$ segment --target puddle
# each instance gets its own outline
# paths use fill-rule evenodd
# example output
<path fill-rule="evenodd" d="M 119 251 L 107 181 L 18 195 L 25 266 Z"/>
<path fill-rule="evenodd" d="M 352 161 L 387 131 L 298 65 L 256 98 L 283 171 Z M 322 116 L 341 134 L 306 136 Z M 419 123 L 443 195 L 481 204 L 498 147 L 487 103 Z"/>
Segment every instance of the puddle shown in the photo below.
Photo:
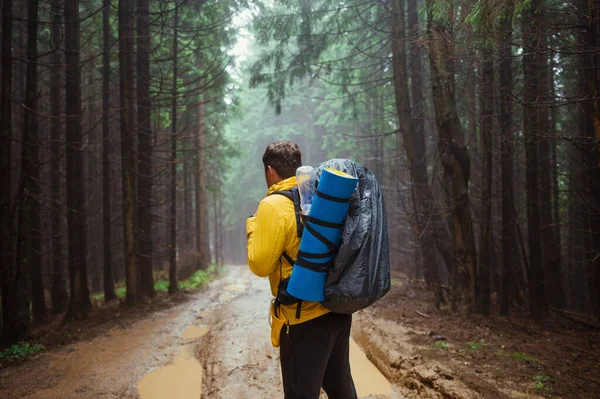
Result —
<path fill-rule="evenodd" d="M 197 360 L 194 355 L 195 342 L 183 346 L 177 358 L 171 363 L 144 376 L 137 384 L 137 388 L 141 399 L 162 399 L 167 398 L 190 399 L 198 399 L 201 395 L 202 389 L 203 367 Z M 196 326 L 194 325 L 185 330 L 182 335 L 183 340 L 197 339 L 207 334 L 209 330 L 207 326 Z"/>
<path fill-rule="evenodd" d="M 233 284 L 229 285 L 222 288 L 226 291 L 235 292 L 244 292 L 247 288 L 248 287 L 244 284 Z"/>
<path fill-rule="evenodd" d="M 209 330 L 207 326 L 201 326 L 193 325 L 187 329 L 183 332 L 182 337 L 184 341 L 199 339 L 200 338 L 207 334 Z"/>
<path fill-rule="evenodd" d="M 355 342 L 352 338 L 350 341 L 350 359 L 353 378 L 357 392 L 358 397 L 366 397 L 372 395 L 384 395 L 390 397 L 392 396 L 392 387 L 390 383 L 386 378 L 369 360 L 365 354 Z"/>
<path fill-rule="evenodd" d="M 139 394 L 142 399 L 162 399 L 166 398 L 191 399 L 196 399 L 200 397 L 202 389 L 202 385 L 203 367 L 194 359 L 177 358 L 173 363 L 151 373 L 147 375 L 139 382 L 137 387 Z"/>
<path fill-rule="evenodd" d="M 228 302 L 228 301 L 232 300 L 235 296 L 229 293 L 225 292 L 220 295 L 218 300 L 219 300 L 220 303 Z"/>

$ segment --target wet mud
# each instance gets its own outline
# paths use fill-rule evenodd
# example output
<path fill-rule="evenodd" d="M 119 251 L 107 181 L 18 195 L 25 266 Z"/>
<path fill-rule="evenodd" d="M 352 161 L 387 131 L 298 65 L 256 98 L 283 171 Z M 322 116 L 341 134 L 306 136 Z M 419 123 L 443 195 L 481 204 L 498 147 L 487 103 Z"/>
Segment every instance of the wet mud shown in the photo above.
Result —
<path fill-rule="evenodd" d="M 268 319 L 268 307 L 270 296 L 268 281 L 251 275 L 246 266 L 231 266 L 220 281 L 211 282 L 209 289 L 195 295 L 191 301 L 168 310 L 150 315 L 148 319 L 124 328 L 117 328 L 96 339 L 66 346 L 59 350 L 44 353 L 21 365 L 0 371 L 0 396 L 4 399 L 28 398 L 51 399 L 127 399 L 131 398 L 152 399 L 176 398 L 181 399 L 214 398 L 283 398 L 279 361 L 279 351 L 271 346 Z M 361 341 L 351 342 L 351 362 L 357 390 L 361 399 L 405 398 L 368 359 L 369 349 L 360 349 Z"/>

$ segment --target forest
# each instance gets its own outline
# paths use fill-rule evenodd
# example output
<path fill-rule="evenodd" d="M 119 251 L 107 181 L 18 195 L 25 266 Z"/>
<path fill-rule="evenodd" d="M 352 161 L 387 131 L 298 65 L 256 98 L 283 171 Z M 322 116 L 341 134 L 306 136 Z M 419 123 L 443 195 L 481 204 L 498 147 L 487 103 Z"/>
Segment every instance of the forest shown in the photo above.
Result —
<path fill-rule="evenodd" d="M 267 144 L 284 138 L 300 145 L 304 164 L 314 166 L 331 158 L 350 158 L 372 170 L 384 191 L 394 289 L 382 308 L 399 315 L 408 291 L 418 292 L 428 310 L 416 319 L 428 324 L 439 313 L 449 324 L 471 319 L 489 326 L 505 321 L 537 329 L 527 334 L 540 337 L 545 331 L 578 337 L 586 378 L 554 397 L 578 397 L 600 391 L 600 206 L 600 1 L 594 0 L 111 0 L 1 0 L 0 100 L 0 373 L 10 347 L 28 352 L 40 340 L 50 349 L 68 343 L 39 339 L 50 331 L 99 330 L 98 324 L 130 311 L 137 320 L 152 311 L 184 302 L 228 274 L 227 267 L 247 264 L 245 223 L 267 191 L 261 158 Z"/>

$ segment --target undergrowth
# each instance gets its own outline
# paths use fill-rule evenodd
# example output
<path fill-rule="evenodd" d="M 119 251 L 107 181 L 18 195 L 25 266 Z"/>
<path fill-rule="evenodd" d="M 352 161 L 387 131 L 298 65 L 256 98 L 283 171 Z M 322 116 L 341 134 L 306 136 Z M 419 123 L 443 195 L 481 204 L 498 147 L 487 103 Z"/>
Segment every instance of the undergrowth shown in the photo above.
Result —
<path fill-rule="evenodd" d="M 184 290 L 197 289 L 202 287 L 217 277 L 221 271 L 221 268 L 214 264 L 212 264 L 205 270 L 199 270 L 192 273 L 188 279 L 178 282 L 178 288 Z M 157 292 L 168 292 L 169 284 L 168 279 L 161 278 L 154 282 L 154 287 Z M 115 284 L 115 292 L 118 298 L 125 299 L 126 293 L 126 289 L 124 281 L 119 283 Z M 99 300 L 104 300 L 104 293 L 95 293 L 91 295 L 91 299 L 101 301 Z"/>
<path fill-rule="evenodd" d="M 38 344 L 32 344 L 25 342 L 19 342 L 0 352 L 0 366 L 6 363 L 18 361 L 24 359 L 29 356 L 33 354 L 44 350 L 46 348 L 42 345 Z"/>

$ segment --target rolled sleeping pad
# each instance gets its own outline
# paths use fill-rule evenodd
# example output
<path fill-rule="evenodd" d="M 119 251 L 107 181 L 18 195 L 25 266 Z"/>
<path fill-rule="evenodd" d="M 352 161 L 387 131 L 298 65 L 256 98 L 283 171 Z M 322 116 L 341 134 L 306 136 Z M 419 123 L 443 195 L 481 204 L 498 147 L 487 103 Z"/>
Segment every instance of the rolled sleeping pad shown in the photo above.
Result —
<path fill-rule="evenodd" d="M 314 198 L 308 216 L 304 217 L 304 229 L 297 258 L 293 268 L 288 287 L 288 292 L 295 297 L 302 300 L 319 302 L 324 301 L 324 289 L 327 277 L 327 269 L 332 265 L 339 242 L 343 224 L 348 212 L 349 200 L 358 183 L 358 178 L 334 169 L 325 168 L 322 172 Z"/>

